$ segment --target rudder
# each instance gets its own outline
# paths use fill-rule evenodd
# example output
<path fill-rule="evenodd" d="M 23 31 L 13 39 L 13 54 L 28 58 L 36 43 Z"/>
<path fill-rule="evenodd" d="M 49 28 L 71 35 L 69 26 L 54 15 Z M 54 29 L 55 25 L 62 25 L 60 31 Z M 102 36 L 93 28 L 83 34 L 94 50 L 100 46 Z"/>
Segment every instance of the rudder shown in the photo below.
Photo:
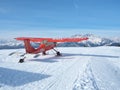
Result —
<path fill-rule="evenodd" d="M 31 46 L 30 41 L 29 39 L 25 39 L 24 42 L 26 53 L 33 53 L 35 50 L 35 48 Z"/>

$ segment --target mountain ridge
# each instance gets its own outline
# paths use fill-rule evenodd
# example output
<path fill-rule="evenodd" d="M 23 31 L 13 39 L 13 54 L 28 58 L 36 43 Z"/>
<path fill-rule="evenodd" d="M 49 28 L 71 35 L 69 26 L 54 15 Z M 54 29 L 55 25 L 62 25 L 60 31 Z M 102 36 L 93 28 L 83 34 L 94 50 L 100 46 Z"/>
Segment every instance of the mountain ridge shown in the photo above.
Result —
<path fill-rule="evenodd" d="M 74 42 L 60 43 L 59 42 L 58 47 L 90 47 L 105 46 L 120 46 L 120 38 L 116 37 L 111 39 L 112 38 L 106 38 L 97 36 L 93 34 L 83 34 L 85 35 L 79 34 L 77 34 L 70 37 L 75 38 L 79 38 L 86 37 L 90 38 L 86 41 L 78 42 Z M 11 49 L 24 48 L 24 43 L 19 41 L 17 41 L 14 39 L 8 39 L 10 40 L 6 39 L 0 39 L 0 49 Z M 38 45 L 37 43 L 37 45 L 33 43 L 31 44 L 35 47 L 39 46 Z"/>

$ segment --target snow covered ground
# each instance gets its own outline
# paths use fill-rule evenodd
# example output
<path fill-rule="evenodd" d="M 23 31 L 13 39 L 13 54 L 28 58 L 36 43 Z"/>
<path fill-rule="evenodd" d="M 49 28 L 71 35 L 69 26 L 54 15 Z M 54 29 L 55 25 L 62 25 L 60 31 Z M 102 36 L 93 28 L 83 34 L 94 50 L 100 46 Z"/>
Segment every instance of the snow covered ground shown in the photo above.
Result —
<path fill-rule="evenodd" d="M 62 51 L 62 56 L 58 57 L 56 57 L 53 53 L 53 51 L 48 51 L 49 55 L 44 56 L 40 55 L 26 55 L 27 57 L 26 61 L 23 63 L 18 63 L 19 58 L 20 60 L 20 55 L 24 54 L 24 49 L 12 49 L 0 50 L 0 90 L 120 90 L 120 47 L 107 47 L 103 46 L 105 47 L 65 47 L 57 48 L 61 53 Z"/>

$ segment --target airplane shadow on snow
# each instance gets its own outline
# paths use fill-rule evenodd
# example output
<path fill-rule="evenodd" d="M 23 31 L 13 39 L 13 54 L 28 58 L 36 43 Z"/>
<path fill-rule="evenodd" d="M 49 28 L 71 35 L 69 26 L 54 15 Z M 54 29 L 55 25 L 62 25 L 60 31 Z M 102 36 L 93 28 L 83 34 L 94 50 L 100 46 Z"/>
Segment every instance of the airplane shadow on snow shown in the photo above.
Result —
<path fill-rule="evenodd" d="M 74 54 L 64 53 L 64 56 L 87 56 L 98 57 L 111 58 L 120 58 L 119 56 L 115 56 L 107 55 L 101 55 L 89 54 Z"/>
<path fill-rule="evenodd" d="M 58 60 L 64 59 L 62 58 L 67 59 L 71 59 L 71 57 L 67 57 L 63 55 L 61 56 L 55 56 L 43 58 L 42 59 L 40 58 L 34 59 L 36 58 L 28 60 L 31 61 L 35 61 L 40 62 L 51 63 L 60 62 Z M 66 58 L 64 58 L 64 57 L 65 57 Z"/>
<path fill-rule="evenodd" d="M 54 56 L 46 58 L 40 59 L 42 58 L 36 58 L 38 59 L 33 58 L 35 59 L 31 59 L 28 61 L 35 61 L 39 62 L 52 63 L 59 62 L 59 60 L 66 59 L 74 59 L 74 56 L 87 56 L 98 57 L 111 58 L 119 58 L 119 56 L 114 56 L 106 55 L 102 55 L 88 54 L 76 54 L 66 53 L 62 53 L 62 56 Z"/>
<path fill-rule="evenodd" d="M 28 72 L 16 70 L 6 68 L 0 67 L 0 86 L 6 85 L 11 86 L 15 87 L 13 86 L 19 86 L 32 82 L 37 81 L 50 77 L 50 75 L 41 74 L 37 73 Z"/>

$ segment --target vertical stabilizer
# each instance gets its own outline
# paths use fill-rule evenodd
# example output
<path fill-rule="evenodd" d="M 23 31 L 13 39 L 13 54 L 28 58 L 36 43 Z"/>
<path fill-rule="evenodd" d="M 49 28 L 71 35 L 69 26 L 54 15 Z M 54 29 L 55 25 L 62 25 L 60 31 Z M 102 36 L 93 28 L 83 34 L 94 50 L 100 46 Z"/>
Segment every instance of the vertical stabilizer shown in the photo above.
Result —
<path fill-rule="evenodd" d="M 26 51 L 26 53 L 33 53 L 35 50 L 36 49 L 32 47 L 30 43 L 30 40 L 29 39 L 25 39 L 24 42 L 25 47 Z"/>

